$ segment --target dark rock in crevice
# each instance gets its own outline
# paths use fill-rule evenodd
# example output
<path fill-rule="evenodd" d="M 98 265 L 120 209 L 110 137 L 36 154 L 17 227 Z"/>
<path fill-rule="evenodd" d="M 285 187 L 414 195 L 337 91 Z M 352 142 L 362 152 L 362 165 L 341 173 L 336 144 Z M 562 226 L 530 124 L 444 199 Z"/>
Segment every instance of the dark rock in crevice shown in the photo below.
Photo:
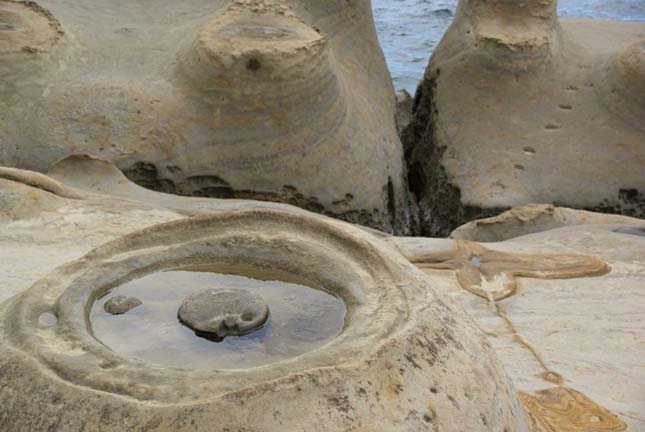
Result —
<path fill-rule="evenodd" d="M 645 191 L 640 191 L 634 188 L 622 188 L 618 191 L 616 200 L 605 200 L 597 206 L 587 207 L 583 209 L 595 212 L 609 214 L 620 214 L 626 216 L 642 219 L 645 219 Z"/>
<path fill-rule="evenodd" d="M 154 164 L 145 162 L 137 162 L 129 168 L 123 171 L 124 175 L 137 184 L 142 187 L 160 192 L 175 194 L 179 194 L 173 181 L 162 179 L 159 175 L 157 167 Z"/>
<path fill-rule="evenodd" d="M 389 216 L 391 221 L 394 221 L 396 218 L 396 202 L 392 180 L 389 176 L 388 178 L 387 189 L 387 207 Z"/>
<path fill-rule="evenodd" d="M 436 132 L 434 127 L 437 111 L 434 96 L 436 89 L 436 82 L 441 72 L 437 70 L 432 74 L 426 76 L 417 89 L 413 106 L 413 119 L 402 132 L 401 138 L 408 170 L 408 182 L 411 194 L 415 197 L 418 203 L 420 222 L 419 234 L 423 236 L 440 237 L 447 237 L 452 230 L 465 223 L 475 219 L 495 216 L 509 208 L 492 208 L 488 209 L 462 204 L 460 189 L 449 182 L 442 160 L 446 148 L 437 145 Z"/>
<path fill-rule="evenodd" d="M 409 125 L 412 119 L 412 113 L 413 99 L 409 93 L 405 90 L 402 90 L 396 93 L 396 109 L 395 122 L 399 136 L 405 128 Z"/>

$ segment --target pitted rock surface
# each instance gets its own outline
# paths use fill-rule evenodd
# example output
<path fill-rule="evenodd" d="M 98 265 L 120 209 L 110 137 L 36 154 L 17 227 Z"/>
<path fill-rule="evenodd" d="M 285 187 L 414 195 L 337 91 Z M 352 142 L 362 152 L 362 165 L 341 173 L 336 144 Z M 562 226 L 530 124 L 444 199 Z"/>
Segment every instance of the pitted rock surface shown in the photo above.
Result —
<path fill-rule="evenodd" d="M 104 310 L 109 313 L 113 315 L 117 315 L 124 314 L 137 307 L 143 303 L 138 299 L 133 297 L 123 296 L 116 296 L 109 299 L 104 305 Z"/>
<path fill-rule="evenodd" d="M 269 316 L 269 311 L 268 307 L 262 298 L 243 290 L 210 289 L 196 293 L 186 298 L 179 309 L 178 316 L 181 322 L 195 331 L 196 335 L 217 341 L 221 341 L 227 336 L 234 335 L 238 336 L 247 334 L 259 329 L 265 324 Z"/>

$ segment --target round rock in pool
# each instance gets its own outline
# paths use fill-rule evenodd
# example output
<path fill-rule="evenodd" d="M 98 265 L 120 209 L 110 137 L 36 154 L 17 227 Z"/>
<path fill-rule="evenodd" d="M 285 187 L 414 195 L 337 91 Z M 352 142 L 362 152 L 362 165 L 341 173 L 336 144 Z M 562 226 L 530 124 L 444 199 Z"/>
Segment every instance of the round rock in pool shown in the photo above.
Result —
<path fill-rule="evenodd" d="M 227 336 L 248 334 L 262 327 L 266 322 L 269 316 L 269 308 L 261 297 L 244 290 L 208 289 L 189 296 L 183 302 L 178 312 L 179 320 L 185 325 L 194 330 L 197 335 L 215 341 L 221 341 Z"/>
<path fill-rule="evenodd" d="M 116 296 L 109 299 L 104 305 L 104 310 L 109 313 L 113 315 L 117 315 L 124 314 L 131 310 L 141 305 L 143 303 L 138 299 L 133 297 L 123 296 Z"/>

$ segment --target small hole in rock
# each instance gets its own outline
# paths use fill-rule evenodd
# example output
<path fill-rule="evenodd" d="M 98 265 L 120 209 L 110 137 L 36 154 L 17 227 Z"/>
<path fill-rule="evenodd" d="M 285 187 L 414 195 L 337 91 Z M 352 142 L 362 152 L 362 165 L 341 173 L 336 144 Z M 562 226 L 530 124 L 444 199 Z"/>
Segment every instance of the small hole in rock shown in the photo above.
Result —
<path fill-rule="evenodd" d="M 58 321 L 56 315 L 50 312 L 47 312 L 43 313 L 39 316 L 38 321 L 39 325 L 43 326 L 44 327 L 50 327 L 56 325 Z"/>
<path fill-rule="evenodd" d="M 252 71 L 256 71 L 260 69 L 261 68 L 261 64 L 260 63 L 257 59 L 253 58 L 249 60 L 248 61 L 246 65 L 247 69 L 251 70 Z"/>
<path fill-rule="evenodd" d="M 533 147 L 529 146 L 527 146 L 523 148 L 524 153 L 529 154 L 531 155 L 536 153 L 536 151 Z"/>

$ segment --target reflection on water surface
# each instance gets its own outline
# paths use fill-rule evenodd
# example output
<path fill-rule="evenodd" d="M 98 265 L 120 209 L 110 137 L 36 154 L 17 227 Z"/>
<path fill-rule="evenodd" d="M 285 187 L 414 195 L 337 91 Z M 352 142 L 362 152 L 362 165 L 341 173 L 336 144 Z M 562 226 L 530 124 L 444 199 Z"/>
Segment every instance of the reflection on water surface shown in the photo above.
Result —
<path fill-rule="evenodd" d="M 260 366 L 296 356 L 323 346 L 340 333 L 344 325 L 345 309 L 344 303 L 333 295 L 304 285 L 273 280 L 267 281 L 241 276 L 203 271 L 188 271 L 177 270 L 155 273 L 127 283 L 114 289 L 94 303 L 90 316 L 94 336 L 105 345 L 119 354 L 140 359 L 157 365 L 182 368 L 215 369 L 239 369 Z M 270 317 L 265 327 L 251 334 L 239 337 L 229 337 L 218 343 L 197 337 L 194 332 L 180 323 L 177 318 L 177 311 L 183 299 L 196 292 L 212 287 L 232 289 L 245 289 L 261 296 L 270 308 Z M 143 304 L 123 315 L 113 316 L 104 311 L 103 304 L 115 295 L 133 296 L 141 300 Z"/>

